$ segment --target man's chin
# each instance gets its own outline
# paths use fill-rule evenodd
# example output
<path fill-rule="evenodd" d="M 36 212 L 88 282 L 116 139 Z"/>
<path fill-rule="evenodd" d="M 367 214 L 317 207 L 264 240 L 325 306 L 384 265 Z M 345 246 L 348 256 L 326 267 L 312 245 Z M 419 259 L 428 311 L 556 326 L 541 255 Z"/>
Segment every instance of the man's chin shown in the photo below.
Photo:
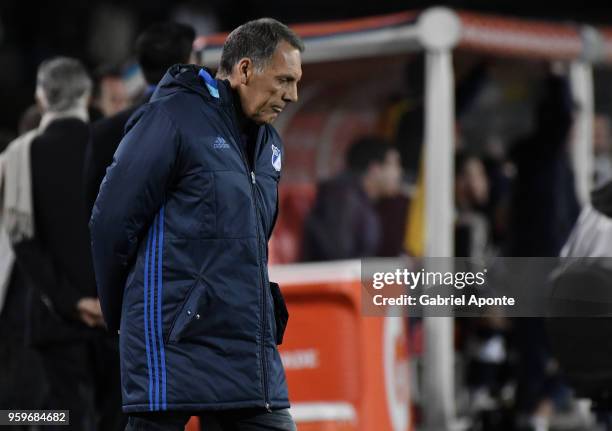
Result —
<path fill-rule="evenodd" d="M 258 125 L 271 124 L 278 118 L 279 113 L 273 112 L 273 113 L 266 115 L 260 115 L 251 117 L 252 121 Z"/>
<path fill-rule="evenodd" d="M 273 114 L 268 116 L 267 116 L 262 119 L 258 122 L 256 122 L 260 125 L 267 124 L 271 124 L 277 119 L 278 115 L 279 114 Z"/>

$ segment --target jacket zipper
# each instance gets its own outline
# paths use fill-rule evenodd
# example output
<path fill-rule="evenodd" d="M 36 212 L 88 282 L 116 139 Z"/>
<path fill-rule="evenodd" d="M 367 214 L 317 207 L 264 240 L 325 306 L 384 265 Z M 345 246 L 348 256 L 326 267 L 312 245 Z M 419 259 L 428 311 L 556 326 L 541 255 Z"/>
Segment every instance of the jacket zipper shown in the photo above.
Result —
<path fill-rule="evenodd" d="M 258 145 L 260 140 L 261 126 L 259 130 L 255 145 L 253 166 L 251 170 L 245 154 L 240 135 L 236 135 L 235 130 L 239 130 L 237 127 L 232 113 L 226 113 L 230 118 L 234 130 L 232 133 L 239 147 L 239 151 L 246 170 L 247 176 L 250 177 L 250 185 L 252 198 L 255 209 L 257 240 L 257 253 L 260 281 L 262 303 L 261 324 L 262 329 L 261 352 L 261 363 L 264 391 L 264 406 L 267 411 L 271 412 L 271 408 L 268 394 L 267 371 L 267 366 L 265 352 L 266 326 L 266 297 L 264 287 L 265 282 L 263 275 L 261 257 L 261 252 L 260 217 L 259 209 L 257 203 L 255 189 L 256 180 L 255 169 Z"/>

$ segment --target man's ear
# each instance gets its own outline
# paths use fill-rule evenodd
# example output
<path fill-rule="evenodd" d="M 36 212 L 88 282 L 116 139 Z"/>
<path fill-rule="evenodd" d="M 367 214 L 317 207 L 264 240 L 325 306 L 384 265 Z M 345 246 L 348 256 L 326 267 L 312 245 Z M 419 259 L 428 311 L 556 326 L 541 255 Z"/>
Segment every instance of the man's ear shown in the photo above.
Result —
<path fill-rule="evenodd" d="M 240 83 L 244 85 L 247 85 L 251 78 L 253 73 L 253 63 L 251 59 L 245 57 L 239 61 L 237 66 L 239 75 Z"/>

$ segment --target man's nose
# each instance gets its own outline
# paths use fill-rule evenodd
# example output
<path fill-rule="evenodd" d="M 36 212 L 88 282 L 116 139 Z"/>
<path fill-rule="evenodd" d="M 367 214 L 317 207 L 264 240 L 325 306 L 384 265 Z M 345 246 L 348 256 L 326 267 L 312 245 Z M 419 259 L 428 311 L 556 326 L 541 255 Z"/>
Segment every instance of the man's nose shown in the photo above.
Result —
<path fill-rule="evenodd" d="M 296 102 L 298 101 L 298 97 L 297 84 L 294 83 L 288 91 L 284 94 L 283 99 L 286 102 Z"/>

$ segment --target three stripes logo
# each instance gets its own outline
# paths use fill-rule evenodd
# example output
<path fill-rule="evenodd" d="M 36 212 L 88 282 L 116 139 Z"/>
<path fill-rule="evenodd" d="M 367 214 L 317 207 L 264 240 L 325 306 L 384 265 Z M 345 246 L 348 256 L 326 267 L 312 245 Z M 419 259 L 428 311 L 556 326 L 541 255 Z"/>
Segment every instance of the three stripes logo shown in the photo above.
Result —
<path fill-rule="evenodd" d="M 149 410 L 167 410 L 166 395 L 166 366 L 162 326 L 162 298 L 163 286 L 162 267 L 164 227 L 164 207 L 163 205 L 149 230 L 146 248 L 144 276 L 144 321 L 149 387 Z"/>

